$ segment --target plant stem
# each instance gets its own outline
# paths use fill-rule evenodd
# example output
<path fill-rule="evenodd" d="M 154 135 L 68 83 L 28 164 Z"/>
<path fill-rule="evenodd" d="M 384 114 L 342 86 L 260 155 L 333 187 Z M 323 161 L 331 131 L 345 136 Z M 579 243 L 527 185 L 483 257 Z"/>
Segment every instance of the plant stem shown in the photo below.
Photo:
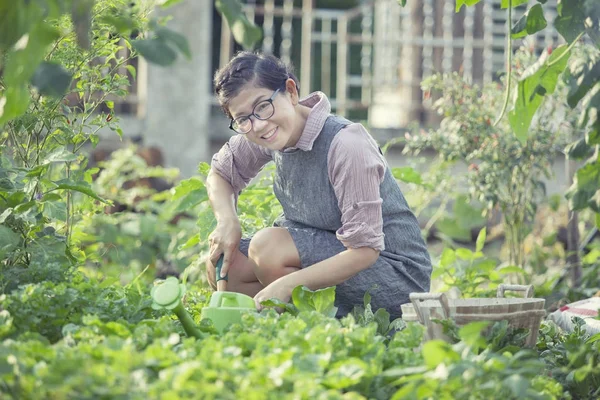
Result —
<path fill-rule="evenodd" d="M 547 67 L 550 67 L 558 63 L 561 59 L 567 55 L 574 46 L 581 38 L 584 35 L 585 31 L 582 31 L 577 37 L 567 48 L 561 55 L 547 65 Z"/>
<path fill-rule="evenodd" d="M 506 83 L 506 92 L 503 106 L 500 114 L 497 119 L 493 124 L 494 127 L 498 125 L 498 124 L 504 116 L 507 108 L 510 96 L 511 79 L 512 69 L 512 39 L 511 35 L 512 15 L 512 0 L 508 0 L 508 10 L 507 33 L 507 42 L 506 46 L 507 56 L 507 66 Z"/>

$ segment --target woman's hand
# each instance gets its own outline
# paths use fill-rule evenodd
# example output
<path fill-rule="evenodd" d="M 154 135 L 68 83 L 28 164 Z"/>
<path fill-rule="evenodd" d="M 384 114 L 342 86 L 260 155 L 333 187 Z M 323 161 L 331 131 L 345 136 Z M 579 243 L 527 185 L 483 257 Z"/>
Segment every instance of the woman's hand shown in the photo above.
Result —
<path fill-rule="evenodd" d="M 260 303 L 263 301 L 271 299 L 276 298 L 281 301 L 286 303 L 290 300 L 294 287 L 290 283 L 291 281 L 284 276 L 284 277 L 278 279 L 267 286 L 254 296 L 254 299 L 257 310 L 261 310 L 263 307 Z"/>
<path fill-rule="evenodd" d="M 210 261 L 207 266 L 207 277 L 210 284 L 216 289 L 216 274 L 215 267 L 220 256 L 223 254 L 224 258 L 221 272 L 223 277 L 227 274 L 230 267 L 234 263 L 234 258 L 237 253 L 241 237 L 241 228 L 239 220 L 235 219 L 221 220 L 217 223 L 217 227 L 209 236 L 210 255 L 208 256 Z"/>

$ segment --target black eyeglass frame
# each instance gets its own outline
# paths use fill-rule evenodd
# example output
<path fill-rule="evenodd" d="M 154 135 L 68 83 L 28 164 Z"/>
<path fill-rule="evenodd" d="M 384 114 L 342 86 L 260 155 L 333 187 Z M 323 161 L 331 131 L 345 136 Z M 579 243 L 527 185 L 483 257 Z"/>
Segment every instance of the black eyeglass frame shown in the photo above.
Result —
<path fill-rule="evenodd" d="M 253 129 L 253 121 L 250 117 L 254 117 L 260 120 L 267 120 L 273 116 L 275 112 L 275 108 L 273 103 L 275 96 L 279 93 L 281 89 L 276 89 L 269 99 L 263 100 L 258 103 L 254 106 L 251 114 L 247 115 L 239 116 L 234 119 L 232 118 L 230 122 L 229 128 L 238 134 L 246 134 Z M 241 118 L 248 118 L 251 124 L 251 128 L 245 132 L 240 132 L 234 129 L 233 126 L 234 121 Z M 271 106 L 273 111 L 269 117 L 262 118 L 255 113 L 256 108 L 265 102 L 269 102 Z"/>

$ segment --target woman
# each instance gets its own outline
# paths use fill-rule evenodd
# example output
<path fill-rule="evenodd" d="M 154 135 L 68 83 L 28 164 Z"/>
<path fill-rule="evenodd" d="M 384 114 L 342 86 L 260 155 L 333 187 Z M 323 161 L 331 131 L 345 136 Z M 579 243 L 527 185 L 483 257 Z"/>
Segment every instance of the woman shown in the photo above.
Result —
<path fill-rule="evenodd" d="M 227 289 L 253 296 L 259 310 L 261 301 L 273 298 L 288 301 L 294 288 L 302 284 L 313 290 L 335 285 L 339 318 L 351 312 L 354 306 L 362 303 L 365 292 L 370 290 L 373 310 L 383 307 L 395 318 L 401 315 L 400 305 L 409 301 L 409 293 L 428 291 L 432 265 L 416 219 L 411 212 L 376 143 L 363 126 L 330 114 L 330 104 L 324 93 L 316 92 L 299 100 L 299 83 L 289 67 L 273 56 L 242 51 L 214 75 L 215 90 L 222 108 L 231 120 L 230 129 L 236 133 L 213 158 L 207 184 L 209 199 L 217 220 L 217 226 L 210 236 L 210 260 L 206 263 L 210 285 L 215 286 L 215 263 L 224 254 L 222 275 L 229 274 Z M 249 239 L 242 239 L 240 225 L 236 212 L 237 196 L 267 162 L 275 162 L 274 191 L 285 212 L 272 227 L 263 229 Z"/>

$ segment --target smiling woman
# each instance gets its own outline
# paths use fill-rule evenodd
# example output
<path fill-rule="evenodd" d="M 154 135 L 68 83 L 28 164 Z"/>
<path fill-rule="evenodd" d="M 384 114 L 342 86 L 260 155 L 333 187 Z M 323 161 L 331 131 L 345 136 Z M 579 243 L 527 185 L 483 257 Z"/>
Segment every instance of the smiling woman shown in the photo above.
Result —
<path fill-rule="evenodd" d="M 331 106 L 324 92 L 316 92 L 299 99 L 299 84 L 290 67 L 273 56 L 242 51 L 215 75 L 215 90 L 223 110 L 231 119 L 230 128 L 235 134 L 213 158 L 207 184 L 210 201 L 218 223 L 209 240 L 211 253 L 207 266 L 209 282 L 216 288 L 215 263 L 224 254 L 222 276 L 228 274 L 227 289 L 254 296 L 258 309 L 262 301 L 272 298 L 288 301 L 295 286 L 304 285 L 313 290 L 336 285 L 336 302 L 339 317 L 348 314 L 355 305 L 361 304 L 365 291 L 370 290 L 373 308 L 386 308 L 393 318 L 401 315 L 400 305 L 409 301 L 408 293 L 428 291 L 432 265 L 416 219 L 410 210 L 377 144 L 363 126 L 331 114 Z M 276 164 L 274 191 L 284 211 L 273 227 L 262 230 L 252 237 L 243 239 L 236 211 L 238 195 L 270 160 Z"/>

